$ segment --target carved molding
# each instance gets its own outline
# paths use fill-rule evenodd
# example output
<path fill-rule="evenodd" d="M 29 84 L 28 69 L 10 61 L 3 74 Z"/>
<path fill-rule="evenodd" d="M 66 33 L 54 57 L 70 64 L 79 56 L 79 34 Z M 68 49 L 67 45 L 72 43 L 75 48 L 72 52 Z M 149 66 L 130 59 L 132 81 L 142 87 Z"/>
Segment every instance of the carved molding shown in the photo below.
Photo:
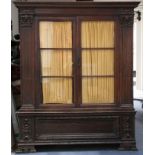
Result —
<path fill-rule="evenodd" d="M 27 2 L 29 0 L 18 0 L 21 2 Z"/>
<path fill-rule="evenodd" d="M 21 110 L 30 109 L 34 109 L 34 105 L 32 104 L 22 104 L 21 109 Z"/>
<path fill-rule="evenodd" d="M 119 15 L 119 20 L 121 25 L 124 26 L 128 27 L 129 26 L 133 26 L 133 21 L 134 15 L 132 14 L 126 14 L 124 15 Z"/>
<path fill-rule="evenodd" d="M 20 26 L 23 27 L 31 27 L 33 23 L 34 14 L 33 10 L 20 10 L 19 18 Z"/>
<path fill-rule="evenodd" d="M 27 0 L 18 0 L 21 2 L 25 2 L 29 0 Z"/>

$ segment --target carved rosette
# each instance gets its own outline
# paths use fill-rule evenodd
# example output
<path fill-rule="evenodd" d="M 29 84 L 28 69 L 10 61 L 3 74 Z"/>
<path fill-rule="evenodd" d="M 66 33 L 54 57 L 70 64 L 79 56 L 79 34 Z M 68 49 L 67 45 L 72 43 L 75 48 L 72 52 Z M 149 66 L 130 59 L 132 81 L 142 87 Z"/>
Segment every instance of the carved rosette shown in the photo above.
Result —
<path fill-rule="evenodd" d="M 128 27 L 133 26 L 133 19 L 134 15 L 132 14 L 126 14 L 124 15 L 119 15 L 119 21 L 122 26 Z"/>
<path fill-rule="evenodd" d="M 31 141 L 32 139 L 32 119 L 30 118 L 26 118 L 22 119 L 22 128 L 21 126 L 22 130 L 21 128 L 22 132 L 22 136 L 21 139 L 24 141 Z"/>
<path fill-rule="evenodd" d="M 19 16 L 19 22 L 21 27 L 31 27 L 33 23 L 33 21 L 34 15 L 33 10 L 21 10 Z"/>
<path fill-rule="evenodd" d="M 130 116 L 124 116 L 122 119 L 122 128 L 123 126 L 122 134 L 122 138 L 125 139 L 130 139 L 131 137 L 131 126 L 130 121 L 131 123 L 130 119 Z"/>

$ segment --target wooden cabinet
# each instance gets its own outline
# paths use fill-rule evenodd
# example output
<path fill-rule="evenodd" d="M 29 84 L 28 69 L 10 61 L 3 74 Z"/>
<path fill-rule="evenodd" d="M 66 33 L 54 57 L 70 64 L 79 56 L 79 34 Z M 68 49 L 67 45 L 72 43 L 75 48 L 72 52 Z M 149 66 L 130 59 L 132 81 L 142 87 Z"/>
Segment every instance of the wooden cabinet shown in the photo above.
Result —
<path fill-rule="evenodd" d="M 135 112 L 133 108 L 132 72 L 133 54 L 133 24 L 134 8 L 140 3 L 136 2 L 58 2 L 16 1 L 15 3 L 19 10 L 19 18 L 21 41 L 21 97 L 22 105 L 17 114 L 19 119 L 20 131 L 20 138 L 18 144 L 18 151 L 35 151 L 35 146 L 48 145 L 101 144 L 101 145 L 108 144 L 116 145 L 121 149 L 136 149 L 134 128 L 135 116 Z"/>

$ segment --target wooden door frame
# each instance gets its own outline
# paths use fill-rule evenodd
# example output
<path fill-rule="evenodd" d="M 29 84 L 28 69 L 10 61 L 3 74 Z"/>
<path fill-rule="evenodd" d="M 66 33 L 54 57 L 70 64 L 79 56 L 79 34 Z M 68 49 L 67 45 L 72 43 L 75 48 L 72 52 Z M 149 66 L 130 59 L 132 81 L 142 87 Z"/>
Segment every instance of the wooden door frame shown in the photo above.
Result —
<path fill-rule="evenodd" d="M 37 95 L 36 94 L 36 99 L 35 106 L 39 108 L 64 108 L 85 107 L 106 107 L 114 107 L 119 106 L 119 97 L 118 99 L 119 93 L 118 85 L 119 81 L 119 70 L 118 72 L 119 66 L 119 62 L 115 60 L 118 60 L 118 51 L 120 48 L 118 45 L 118 41 L 117 37 L 119 36 L 119 32 L 118 27 L 119 29 L 118 23 L 118 19 L 113 16 L 91 16 L 61 17 L 48 17 L 44 16 L 46 17 L 36 17 L 35 20 L 35 29 L 36 31 L 35 36 L 35 40 L 37 43 L 35 44 L 36 48 L 36 68 L 35 66 L 36 74 L 35 78 L 36 84 L 35 91 Z M 114 47 L 114 104 L 110 103 L 111 104 L 104 104 L 106 103 L 100 104 L 87 104 L 83 105 L 82 102 L 82 81 L 81 74 L 82 76 L 81 59 L 81 27 L 81 22 L 84 21 L 106 21 L 104 20 L 110 21 L 114 21 L 115 23 L 115 28 L 114 32 L 115 36 Z M 72 89 L 73 93 L 72 94 L 73 100 L 73 104 L 43 104 L 42 101 L 42 87 L 40 82 L 41 80 L 40 76 L 41 74 L 41 68 L 39 46 L 39 22 L 41 21 L 72 21 L 73 25 L 72 42 L 73 40 L 72 53 L 72 58 L 74 63 L 73 68 L 73 73 L 74 77 L 72 85 L 73 85 Z"/>
<path fill-rule="evenodd" d="M 118 99 L 119 93 L 119 85 L 118 87 L 119 79 L 119 70 L 118 72 L 119 67 L 118 56 L 118 52 L 120 49 L 118 40 L 118 36 L 120 36 L 119 31 L 119 25 L 118 27 L 119 22 L 117 17 L 115 16 L 103 16 L 99 15 L 101 16 L 77 16 L 77 20 L 78 28 L 77 32 L 78 44 L 77 46 L 78 50 L 78 55 L 80 58 L 80 64 L 79 77 L 80 93 L 81 93 L 79 97 L 81 99 L 77 100 L 79 101 L 78 106 L 79 104 L 79 107 L 103 107 L 107 108 L 120 106 L 119 105 L 119 97 Z M 110 104 L 103 103 L 95 104 L 82 104 L 82 73 L 81 54 L 82 50 L 81 43 L 81 22 L 83 21 L 113 21 L 115 23 L 114 30 L 114 64 L 114 103 L 108 103 Z"/>
<path fill-rule="evenodd" d="M 36 72 L 35 77 L 36 81 L 35 79 L 36 84 L 35 91 L 36 93 L 34 94 L 37 94 L 36 97 L 35 107 L 38 108 L 43 108 L 47 109 L 52 108 L 68 108 L 75 107 L 76 105 L 76 85 L 77 85 L 76 78 L 76 68 L 75 64 L 72 65 L 72 72 L 73 76 L 72 81 L 72 97 L 73 103 L 71 104 L 43 104 L 43 103 L 42 84 L 41 83 L 41 62 L 40 51 L 39 34 L 39 22 L 42 21 L 61 21 L 59 22 L 67 21 L 71 21 L 72 23 L 72 49 L 71 47 L 72 53 L 72 62 L 74 63 L 76 57 L 76 50 L 75 46 L 76 38 L 74 37 L 76 32 L 76 22 L 75 17 L 50 17 L 45 16 L 41 17 L 36 17 L 35 20 L 35 42 L 36 42 L 35 46 L 36 52 L 35 51 L 36 56 L 35 69 Z"/>

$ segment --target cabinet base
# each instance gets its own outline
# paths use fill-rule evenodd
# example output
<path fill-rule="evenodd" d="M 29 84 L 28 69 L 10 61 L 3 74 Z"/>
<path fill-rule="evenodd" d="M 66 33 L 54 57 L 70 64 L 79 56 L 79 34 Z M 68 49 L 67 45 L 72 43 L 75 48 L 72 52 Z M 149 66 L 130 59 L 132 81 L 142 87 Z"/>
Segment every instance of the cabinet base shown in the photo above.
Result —
<path fill-rule="evenodd" d="M 46 144 L 42 143 L 38 144 L 37 142 L 35 145 L 31 145 L 19 144 L 19 147 L 18 145 L 15 151 L 17 153 L 32 153 L 37 151 L 38 149 L 43 148 L 48 148 L 49 150 L 49 146 L 51 150 L 52 146 L 55 146 L 52 148 L 57 148 L 58 150 L 58 148 L 62 149 L 71 148 L 69 147 L 74 148 L 79 148 L 80 145 L 80 148 L 87 149 L 91 149 L 89 150 L 96 148 L 94 149 L 99 148 L 99 149 L 103 148 L 114 149 L 118 150 L 117 149 L 121 151 L 137 151 L 136 144 L 133 140 L 133 142 L 123 142 L 120 144 L 119 144 L 116 142 L 111 143 L 109 142 L 110 143 L 103 142 L 94 144 L 92 143 L 79 144 L 81 143 L 73 144 L 66 144 L 68 145 L 64 144 L 65 145 L 61 144 L 61 145 L 56 144 L 51 145 L 50 141 L 49 143 L 47 142 Z"/>
<path fill-rule="evenodd" d="M 135 130 L 134 124 L 135 116 L 134 118 L 135 111 L 129 112 L 102 112 L 96 113 L 92 112 L 68 113 L 62 112 L 64 113 L 43 113 L 45 112 L 39 113 L 18 113 L 19 122 L 20 130 L 20 136 L 17 151 L 15 152 L 36 152 L 34 146 L 46 146 L 48 145 L 53 146 L 58 145 L 56 146 L 65 145 L 94 145 L 98 144 L 103 145 L 108 145 L 119 146 L 119 150 L 136 150 L 135 140 L 134 135 L 134 128 Z"/>
<path fill-rule="evenodd" d="M 36 151 L 35 147 L 31 145 L 32 146 L 24 145 L 20 145 L 22 146 L 17 146 L 17 148 L 15 150 L 16 153 L 29 153 L 36 152 Z"/>
<path fill-rule="evenodd" d="M 118 149 L 119 150 L 126 151 L 124 150 L 137 151 L 136 144 L 135 142 L 124 142 L 121 144 L 120 145 Z"/>

